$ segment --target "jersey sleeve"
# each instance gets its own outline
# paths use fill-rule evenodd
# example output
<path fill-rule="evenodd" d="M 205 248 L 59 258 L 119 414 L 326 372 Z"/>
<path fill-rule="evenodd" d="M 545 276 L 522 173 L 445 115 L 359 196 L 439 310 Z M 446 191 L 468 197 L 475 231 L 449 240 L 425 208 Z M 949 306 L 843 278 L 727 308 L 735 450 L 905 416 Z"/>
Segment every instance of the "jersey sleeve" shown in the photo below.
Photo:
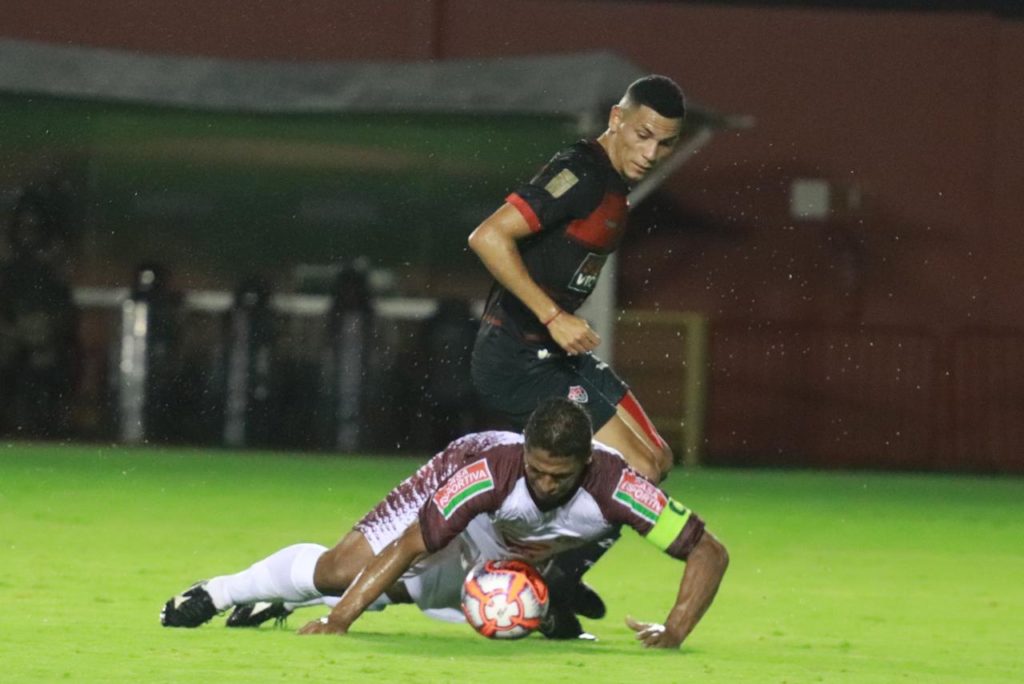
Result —
<path fill-rule="evenodd" d="M 614 524 L 630 526 L 648 541 L 669 555 L 685 561 L 703 535 L 705 526 L 703 520 L 690 509 L 669 495 L 623 462 L 617 470 L 617 478 L 611 477 L 606 479 L 602 487 L 601 507 L 606 518 Z"/>
<path fill-rule="evenodd" d="M 441 483 L 424 504 L 419 513 L 419 520 L 427 551 L 433 553 L 442 549 L 464 530 L 471 520 L 481 513 L 495 510 L 500 506 L 501 500 L 499 485 L 492 465 L 487 457 L 481 457 L 475 460 L 471 460 Z"/>
<path fill-rule="evenodd" d="M 533 179 L 518 188 L 507 197 L 506 201 L 517 209 L 527 222 L 534 233 L 590 214 L 599 204 L 605 192 L 600 177 L 579 151 L 571 149 L 554 157 Z"/>

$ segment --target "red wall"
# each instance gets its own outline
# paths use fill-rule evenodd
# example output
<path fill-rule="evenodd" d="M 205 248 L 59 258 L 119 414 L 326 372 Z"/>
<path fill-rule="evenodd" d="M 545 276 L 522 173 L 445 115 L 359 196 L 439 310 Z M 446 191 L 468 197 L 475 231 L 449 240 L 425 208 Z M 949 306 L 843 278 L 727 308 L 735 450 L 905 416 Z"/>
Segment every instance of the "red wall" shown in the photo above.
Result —
<path fill-rule="evenodd" d="M 8 0 L 4 5 L 0 35 L 29 40 L 88 45 L 156 53 L 211 56 L 238 59 L 309 60 L 372 59 L 422 59 L 432 57 L 438 4 L 430 1 L 376 0 L 369 2 L 342 2 L 327 0 L 181 0 L 166 2 L 159 0 L 96 0 L 86 3 L 73 0 Z"/>

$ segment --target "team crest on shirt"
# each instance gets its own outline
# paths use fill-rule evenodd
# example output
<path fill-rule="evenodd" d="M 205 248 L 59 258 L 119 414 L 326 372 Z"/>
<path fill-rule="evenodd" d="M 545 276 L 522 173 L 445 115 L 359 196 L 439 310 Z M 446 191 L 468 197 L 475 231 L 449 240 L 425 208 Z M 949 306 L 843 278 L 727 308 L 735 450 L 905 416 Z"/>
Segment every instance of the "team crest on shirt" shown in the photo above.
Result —
<path fill-rule="evenodd" d="M 624 470 L 613 495 L 613 499 L 642 517 L 652 524 L 656 523 L 668 500 L 659 488 L 633 471 Z"/>
<path fill-rule="evenodd" d="M 584 387 L 578 385 L 574 385 L 569 388 L 567 395 L 568 399 L 578 404 L 583 404 L 588 402 L 589 398 L 587 391 Z"/>
<path fill-rule="evenodd" d="M 572 171 L 566 168 L 557 174 L 545 185 L 545 189 L 553 198 L 557 199 L 578 183 L 579 179 Z"/>
<path fill-rule="evenodd" d="M 458 508 L 473 498 L 487 491 L 493 490 L 495 486 L 493 478 L 486 460 L 479 460 L 458 470 L 433 496 L 433 501 L 441 514 L 446 520 L 450 518 Z"/>

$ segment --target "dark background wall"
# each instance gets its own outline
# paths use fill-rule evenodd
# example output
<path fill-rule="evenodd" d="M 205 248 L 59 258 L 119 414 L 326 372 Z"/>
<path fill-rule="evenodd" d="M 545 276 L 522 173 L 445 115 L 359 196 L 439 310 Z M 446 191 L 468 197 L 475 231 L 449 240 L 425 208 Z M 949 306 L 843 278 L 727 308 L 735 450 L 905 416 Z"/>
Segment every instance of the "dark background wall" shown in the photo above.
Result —
<path fill-rule="evenodd" d="M 8 37 L 151 52 L 247 59 L 309 60 L 458 58 L 598 49 L 614 50 L 647 68 L 677 77 L 692 97 L 724 111 L 751 114 L 758 120 L 753 131 L 722 136 L 671 180 L 661 216 L 664 227 L 628 249 L 623 293 L 633 305 L 699 309 L 724 317 L 836 318 L 945 327 L 968 323 L 1013 324 L 1020 320 L 1023 306 L 1014 286 L 1024 261 L 1024 233 L 1018 229 L 1024 210 L 1024 136 L 1017 120 L 1024 107 L 1024 23 L 985 12 L 928 13 L 727 6 L 679 3 L 466 0 L 337 2 L 323 0 L 224 2 L 34 2 L 11 0 L 0 32 Z M 829 180 L 837 193 L 860 192 L 861 207 L 817 224 L 792 220 L 787 205 L 791 180 L 802 177 Z"/>
<path fill-rule="evenodd" d="M 470 58 L 599 49 L 616 51 L 641 66 L 676 77 L 692 97 L 721 111 L 753 115 L 758 123 L 752 130 L 719 135 L 638 212 L 634 233 L 624 248 L 620 294 L 624 307 L 703 311 L 718 323 L 709 450 L 721 455 L 774 452 L 774 462 L 1020 470 L 1024 436 L 1012 428 L 1024 414 L 1024 367 L 1017 328 L 1024 312 L 1016 281 L 1024 268 L 1024 134 L 1018 121 L 1024 109 L 1024 21 L 979 7 L 978 11 L 925 12 L 701 3 L 510 0 L 261 1 L 92 2 L 8 0 L 0 36 L 159 53 L 246 59 L 307 60 Z M 827 181 L 838 200 L 825 220 L 796 220 L 789 208 L 791 183 L 801 178 Z"/>

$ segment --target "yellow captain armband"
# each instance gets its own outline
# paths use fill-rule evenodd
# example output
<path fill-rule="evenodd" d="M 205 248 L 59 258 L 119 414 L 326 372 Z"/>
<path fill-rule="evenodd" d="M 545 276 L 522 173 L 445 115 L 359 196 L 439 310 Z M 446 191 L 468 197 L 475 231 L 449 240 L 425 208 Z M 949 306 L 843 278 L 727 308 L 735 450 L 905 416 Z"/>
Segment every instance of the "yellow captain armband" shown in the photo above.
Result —
<path fill-rule="evenodd" d="M 666 551 L 671 544 L 675 541 L 692 515 L 692 511 L 676 500 L 669 496 L 668 502 L 662 510 L 654 526 L 646 535 L 645 539 L 661 550 Z"/>

